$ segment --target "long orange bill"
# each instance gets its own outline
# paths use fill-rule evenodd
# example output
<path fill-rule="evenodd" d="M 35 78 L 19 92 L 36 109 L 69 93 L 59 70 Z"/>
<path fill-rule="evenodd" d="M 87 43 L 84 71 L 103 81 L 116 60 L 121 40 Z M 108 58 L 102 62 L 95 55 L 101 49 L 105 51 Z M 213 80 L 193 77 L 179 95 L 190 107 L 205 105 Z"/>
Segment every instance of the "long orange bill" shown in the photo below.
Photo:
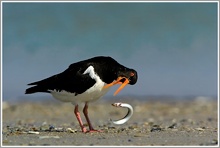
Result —
<path fill-rule="evenodd" d="M 125 77 L 117 77 L 119 78 L 115 81 L 111 83 L 106 85 L 103 87 L 104 89 L 112 86 L 116 84 L 122 83 L 119 81 L 121 80 Z"/>
<path fill-rule="evenodd" d="M 123 77 L 117 77 L 119 78 L 115 81 L 111 83 L 104 86 L 103 89 L 110 87 L 117 84 L 122 84 L 116 91 L 114 94 L 114 96 L 118 94 L 129 82 L 129 80 L 127 78 Z M 125 79 L 124 83 L 120 82 L 122 79 Z"/>
<path fill-rule="evenodd" d="M 114 94 L 114 96 L 118 94 L 129 82 L 129 81 L 126 77 L 124 83 L 122 83 L 122 85 L 118 88 Z"/>

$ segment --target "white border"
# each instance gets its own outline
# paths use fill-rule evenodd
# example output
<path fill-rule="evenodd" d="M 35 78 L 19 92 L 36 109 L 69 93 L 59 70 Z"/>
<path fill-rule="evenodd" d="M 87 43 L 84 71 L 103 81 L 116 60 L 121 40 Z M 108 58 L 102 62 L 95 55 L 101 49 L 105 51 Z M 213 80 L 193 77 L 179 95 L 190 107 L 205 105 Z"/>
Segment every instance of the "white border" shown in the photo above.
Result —
<path fill-rule="evenodd" d="M 219 51 L 219 11 L 220 13 L 219 8 L 219 0 L 218 2 L 217 6 L 218 4 L 218 10 L 217 8 L 218 12 L 217 18 L 218 16 L 217 21 L 217 32 L 218 30 L 217 35 L 217 47 L 218 53 L 217 51 L 218 56 L 217 54 L 218 58 L 218 63 L 217 64 L 218 68 L 217 66 L 218 71 L 217 75 L 218 79 L 217 77 L 218 83 L 217 82 L 218 87 L 217 85 L 218 97 L 217 95 L 218 99 L 217 101 L 218 103 L 218 115 L 217 113 L 218 117 L 217 116 L 218 120 L 218 148 L 219 146 L 219 130 L 220 132 L 219 127 L 220 127 L 219 123 L 220 125 L 219 120 L 220 122 L 219 117 L 220 119 L 219 114 L 219 98 L 220 100 L 219 95 L 219 86 L 220 82 L 218 81 L 220 81 L 219 76 L 219 61 L 220 63 L 219 56 L 220 52 Z"/>
<path fill-rule="evenodd" d="M 31 0 L 23 1 L 10 1 L 4 0 L 6 1 L 1 1 L 1 3 L 92 3 L 90 2 L 95 3 L 100 3 L 104 2 L 107 3 L 105 2 L 112 3 L 128 3 L 126 2 L 131 3 L 219 3 L 219 1 L 210 1 L 206 0 L 202 1 L 188 1 L 190 0 L 184 1 L 145 1 L 147 0 L 139 1 L 114 1 L 116 0 L 112 1 L 92 1 L 94 0 L 88 1 L 71 1 L 73 0 L 65 1 L 41 1 L 43 0 L 37 1 L 29 1 Z"/>

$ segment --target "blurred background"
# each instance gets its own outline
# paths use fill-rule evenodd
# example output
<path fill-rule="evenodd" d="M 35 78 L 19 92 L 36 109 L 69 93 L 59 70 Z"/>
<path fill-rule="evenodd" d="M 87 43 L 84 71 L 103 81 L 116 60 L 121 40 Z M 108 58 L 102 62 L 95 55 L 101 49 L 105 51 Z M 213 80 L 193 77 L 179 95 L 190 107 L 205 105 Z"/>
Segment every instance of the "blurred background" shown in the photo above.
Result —
<path fill-rule="evenodd" d="M 217 97 L 217 91 L 218 85 L 217 80 L 218 52 L 217 27 L 217 3 L 212 2 L 208 3 L 118 3 L 97 3 L 93 2 L 85 3 L 10 3 L 4 2 L 2 6 L 3 36 L 2 57 L 3 83 L 3 100 L 19 99 L 27 97 L 30 98 L 37 98 L 52 97 L 50 95 L 41 93 L 30 95 L 25 95 L 24 93 L 28 83 L 40 80 L 61 72 L 65 70 L 70 64 L 96 56 L 102 55 L 112 57 L 124 66 L 137 70 L 139 79 L 136 85 L 128 86 L 121 91 L 118 96 L 126 95 L 143 96 L 174 96 L 178 98 L 189 96 L 196 96 Z M 106 96 L 112 96 L 114 92 L 119 86 L 114 86 Z"/>

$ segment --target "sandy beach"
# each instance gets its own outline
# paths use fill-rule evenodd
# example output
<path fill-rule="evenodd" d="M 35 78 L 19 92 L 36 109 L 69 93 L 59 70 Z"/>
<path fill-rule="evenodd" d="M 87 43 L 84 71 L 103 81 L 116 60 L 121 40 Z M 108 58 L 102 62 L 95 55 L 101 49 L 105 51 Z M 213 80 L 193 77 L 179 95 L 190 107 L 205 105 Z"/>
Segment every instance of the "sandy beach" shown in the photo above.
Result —
<path fill-rule="evenodd" d="M 201 97 L 190 99 L 167 99 L 162 97 L 158 99 L 152 99 L 149 97 L 140 101 L 134 97 L 126 98 L 121 99 L 103 99 L 90 104 L 89 109 L 89 115 L 95 129 L 102 130 L 102 132 L 88 133 L 82 133 L 74 114 L 74 106 L 69 103 L 64 103 L 51 99 L 44 101 L 26 101 L 28 100 L 17 102 L 3 102 L 2 115 L 2 146 L 86 146 L 183 146 L 218 146 L 218 112 L 217 99 L 208 99 Z M 126 102 L 133 106 L 134 110 L 134 114 L 129 121 L 122 125 L 116 125 L 111 122 L 110 119 L 120 119 L 126 114 L 127 110 L 123 108 L 117 108 L 112 106 L 111 104 L 117 102 Z M 85 118 L 81 112 L 82 119 L 85 123 Z M 78 108 L 82 111 L 83 104 Z"/>

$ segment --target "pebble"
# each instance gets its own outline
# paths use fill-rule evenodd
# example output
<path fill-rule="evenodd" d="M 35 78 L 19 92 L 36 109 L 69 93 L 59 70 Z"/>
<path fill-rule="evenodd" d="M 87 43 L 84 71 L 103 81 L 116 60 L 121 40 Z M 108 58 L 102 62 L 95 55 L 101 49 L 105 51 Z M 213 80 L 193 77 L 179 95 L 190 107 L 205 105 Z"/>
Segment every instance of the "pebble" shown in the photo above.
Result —
<path fill-rule="evenodd" d="M 56 128 L 52 125 L 50 125 L 49 128 L 49 130 L 52 130 Z"/>
<path fill-rule="evenodd" d="M 211 142 L 211 144 L 215 145 L 218 144 L 218 140 L 217 139 L 213 139 Z"/>
<path fill-rule="evenodd" d="M 31 134 L 39 134 L 39 132 L 33 131 L 29 131 L 26 133 Z"/>
<path fill-rule="evenodd" d="M 172 129 L 176 128 L 177 124 L 175 123 L 170 126 L 168 128 Z"/>
<path fill-rule="evenodd" d="M 200 131 L 204 131 L 206 129 L 202 128 L 198 127 L 200 128 L 195 128 L 195 130 Z"/>
<path fill-rule="evenodd" d="M 153 126 L 150 131 L 152 132 L 161 131 L 163 129 L 158 125 L 153 125 Z"/>
<path fill-rule="evenodd" d="M 53 129 L 57 132 L 64 132 L 65 131 L 64 128 L 55 128 Z"/>
<path fill-rule="evenodd" d="M 74 130 L 70 128 L 67 128 L 66 131 L 72 133 L 78 132 L 76 131 L 78 130 Z"/>

